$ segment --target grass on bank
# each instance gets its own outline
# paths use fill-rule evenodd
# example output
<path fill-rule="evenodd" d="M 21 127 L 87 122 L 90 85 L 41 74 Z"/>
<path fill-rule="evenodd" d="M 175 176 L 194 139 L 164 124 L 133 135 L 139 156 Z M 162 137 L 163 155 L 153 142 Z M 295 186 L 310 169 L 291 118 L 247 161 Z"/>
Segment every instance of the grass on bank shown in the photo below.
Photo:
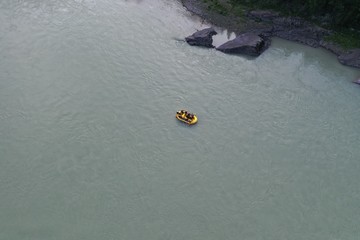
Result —
<path fill-rule="evenodd" d="M 360 48 L 360 33 L 353 30 L 345 29 L 347 30 L 342 30 L 334 31 L 336 32 L 332 35 L 331 35 L 324 39 L 338 44 L 344 48 L 347 49 Z"/>
<path fill-rule="evenodd" d="M 201 0 L 208 5 L 208 10 L 213 11 L 220 14 L 225 16 L 232 15 L 244 18 L 245 17 L 244 13 L 249 10 L 254 9 L 270 9 L 279 12 L 285 16 L 297 16 L 302 17 L 316 24 L 321 25 L 321 20 L 317 19 L 309 19 L 292 10 L 286 6 L 276 5 L 272 5 L 267 2 L 269 1 L 261 1 L 256 3 L 249 1 L 244 1 L 244 3 L 240 3 L 232 0 Z M 331 25 L 327 25 L 326 28 L 335 32 L 324 40 L 333 42 L 337 44 L 346 49 L 356 48 L 360 48 L 360 32 L 353 29 L 340 29 L 335 27 Z"/>
<path fill-rule="evenodd" d="M 225 16 L 228 15 L 229 11 L 228 10 L 224 5 L 217 0 L 203 0 L 203 2 L 208 4 L 208 10 L 210 10 L 218 13 Z"/>

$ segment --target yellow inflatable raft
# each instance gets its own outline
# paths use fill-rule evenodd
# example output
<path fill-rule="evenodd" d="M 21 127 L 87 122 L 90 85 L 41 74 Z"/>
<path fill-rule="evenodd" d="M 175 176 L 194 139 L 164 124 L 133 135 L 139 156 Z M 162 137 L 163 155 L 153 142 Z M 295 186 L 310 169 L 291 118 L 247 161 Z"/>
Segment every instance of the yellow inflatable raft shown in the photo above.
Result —
<path fill-rule="evenodd" d="M 185 123 L 189 125 L 192 125 L 197 123 L 198 119 L 196 115 L 185 110 L 181 110 L 176 112 L 176 118 L 180 121 Z"/>

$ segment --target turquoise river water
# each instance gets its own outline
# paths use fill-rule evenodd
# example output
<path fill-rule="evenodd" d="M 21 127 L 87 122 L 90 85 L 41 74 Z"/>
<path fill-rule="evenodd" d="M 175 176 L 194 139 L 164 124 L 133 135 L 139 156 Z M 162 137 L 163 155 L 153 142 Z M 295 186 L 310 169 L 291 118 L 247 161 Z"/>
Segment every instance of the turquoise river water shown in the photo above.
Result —
<path fill-rule="evenodd" d="M 360 240 L 360 88 L 351 81 L 360 76 L 359 70 L 339 65 L 335 56 L 327 52 L 276 39 L 264 54 L 255 59 L 242 56 L 226 55 L 213 49 L 192 47 L 178 40 L 208 25 L 186 11 L 177 1 L 153 0 L 0 0 L 0 240 L 198 240 Z M 175 112 L 183 107 L 195 113 L 200 118 L 197 125 L 188 127 L 175 119 Z M 218 28 L 221 33 L 214 39 L 217 45 L 234 36 Z"/>

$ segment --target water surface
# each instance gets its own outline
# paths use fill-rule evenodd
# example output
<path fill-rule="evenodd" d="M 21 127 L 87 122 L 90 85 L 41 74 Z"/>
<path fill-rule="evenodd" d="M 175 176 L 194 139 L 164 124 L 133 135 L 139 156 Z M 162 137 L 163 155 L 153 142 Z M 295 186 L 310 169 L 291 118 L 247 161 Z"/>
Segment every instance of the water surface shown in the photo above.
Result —
<path fill-rule="evenodd" d="M 208 240 L 230 239 L 355 240 L 360 236 L 360 151 L 359 144 L 360 88 L 350 82 L 360 75 L 358 70 L 340 65 L 331 53 L 276 39 L 265 53 L 256 59 L 224 54 L 213 49 L 195 48 L 177 40 L 209 25 L 185 11 L 178 2 L 161 0 L 146 1 L 84 0 L 2 0 L 0 6 L 0 239 L 87 239 L 114 239 L 145 240 L 174 239 Z M 175 111 L 185 108 L 198 114 L 199 123 L 191 128 L 175 120 Z M 233 35 L 223 31 L 214 41 L 217 45 Z"/>

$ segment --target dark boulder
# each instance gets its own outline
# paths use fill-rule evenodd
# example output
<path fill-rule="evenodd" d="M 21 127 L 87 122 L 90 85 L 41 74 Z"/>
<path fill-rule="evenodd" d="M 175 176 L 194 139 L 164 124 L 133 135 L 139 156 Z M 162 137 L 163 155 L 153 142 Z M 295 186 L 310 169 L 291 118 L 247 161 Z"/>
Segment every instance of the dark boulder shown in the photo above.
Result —
<path fill-rule="evenodd" d="M 212 48 L 215 47 L 212 45 L 213 41 L 212 36 L 217 34 L 217 32 L 212 28 L 207 28 L 196 32 L 190 36 L 186 37 L 185 39 L 188 44 L 196 46 L 200 46 Z"/>
<path fill-rule="evenodd" d="M 355 49 L 353 50 L 352 50 L 348 53 L 343 54 L 339 56 L 338 57 L 339 62 L 345 65 L 355 67 L 360 68 L 360 49 Z"/>
<path fill-rule="evenodd" d="M 253 33 L 245 33 L 238 36 L 234 39 L 227 42 L 218 47 L 217 50 L 218 50 L 225 53 L 242 54 L 253 56 L 258 56 L 268 48 L 270 44 L 270 39 L 266 38 L 267 37 L 262 37 Z"/>

